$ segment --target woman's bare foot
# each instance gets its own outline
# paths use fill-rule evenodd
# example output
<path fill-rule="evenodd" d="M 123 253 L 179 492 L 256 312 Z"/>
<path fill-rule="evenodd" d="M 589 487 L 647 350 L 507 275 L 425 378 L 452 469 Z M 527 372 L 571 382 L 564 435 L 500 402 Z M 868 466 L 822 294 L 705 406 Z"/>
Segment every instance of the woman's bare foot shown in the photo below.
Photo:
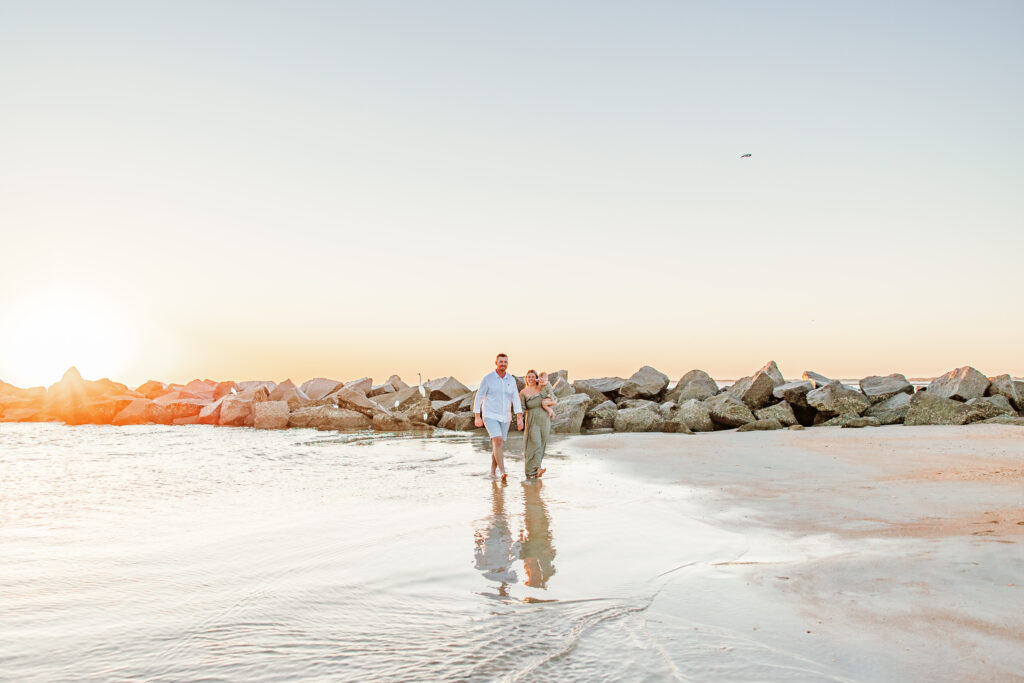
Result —
<path fill-rule="evenodd" d="M 537 477 L 538 478 L 542 477 L 545 472 L 546 472 L 546 468 L 542 468 L 538 470 Z"/>
<path fill-rule="evenodd" d="M 507 473 L 502 473 L 501 476 L 501 480 L 502 482 L 506 482 L 507 480 Z"/>

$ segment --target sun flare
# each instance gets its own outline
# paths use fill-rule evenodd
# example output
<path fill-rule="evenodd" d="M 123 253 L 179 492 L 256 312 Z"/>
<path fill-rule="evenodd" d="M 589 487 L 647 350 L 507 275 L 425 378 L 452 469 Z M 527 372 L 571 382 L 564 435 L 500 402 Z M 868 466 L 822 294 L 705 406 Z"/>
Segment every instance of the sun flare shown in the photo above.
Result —
<path fill-rule="evenodd" d="M 137 330 L 125 315 L 116 310 L 113 304 L 80 295 L 70 296 L 66 294 L 20 300 L 0 310 L 0 379 L 19 386 L 47 385 L 57 381 L 70 366 L 76 366 L 85 378 L 109 377 L 113 379 L 133 361 L 138 351 L 139 339 Z"/>

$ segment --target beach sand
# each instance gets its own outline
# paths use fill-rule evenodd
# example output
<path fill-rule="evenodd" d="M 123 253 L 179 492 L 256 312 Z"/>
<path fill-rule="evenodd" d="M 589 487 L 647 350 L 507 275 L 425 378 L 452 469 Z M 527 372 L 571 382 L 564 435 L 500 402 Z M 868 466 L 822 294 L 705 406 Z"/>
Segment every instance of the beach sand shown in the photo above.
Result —
<path fill-rule="evenodd" d="M 700 521 L 747 538 L 750 546 L 731 560 L 681 566 L 680 579 L 668 582 L 647 611 L 648 627 L 658 640 L 685 638 L 694 632 L 715 632 L 714 642 L 719 653 L 694 649 L 691 657 L 672 657 L 680 677 L 706 679 L 743 673 L 754 678 L 888 680 L 1024 680 L 1024 431 L 1013 426 L 972 425 L 945 427 L 889 427 L 857 430 L 834 428 L 749 433 L 721 432 L 691 436 L 615 434 L 575 437 L 559 445 L 568 455 L 605 460 L 612 472 L 691 490 L 702 511 Z M 740 663 L 755 660 L 760 674 Z"/>

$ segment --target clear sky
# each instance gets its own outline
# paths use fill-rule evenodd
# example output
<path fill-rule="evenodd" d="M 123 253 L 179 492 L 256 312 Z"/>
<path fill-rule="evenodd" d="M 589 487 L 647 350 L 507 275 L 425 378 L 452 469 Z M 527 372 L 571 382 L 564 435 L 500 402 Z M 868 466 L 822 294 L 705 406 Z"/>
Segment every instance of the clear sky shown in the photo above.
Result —
<path fill-rule="evenodd" d="M 788 377 L 808 368 L 842 378 L 893 372 L 926 377 L 969 363 L 988 373 L 1024 374 L 1024 170 L 1024 2 L 185 2 L 0 2 L 0 379 L 22 384 L 50 384 L 72 362 L 88 377 L 107 375 L 133 384 L 146 379 L 332 377 L 451 374 L 475 383 L 500 349 L 512 355 L 512 369 L 566 367 L 574 377 L 629 373 L 648 363 L 675 377 L 696 366 L 723 378 L 745 375 L 774 358 Z"/>

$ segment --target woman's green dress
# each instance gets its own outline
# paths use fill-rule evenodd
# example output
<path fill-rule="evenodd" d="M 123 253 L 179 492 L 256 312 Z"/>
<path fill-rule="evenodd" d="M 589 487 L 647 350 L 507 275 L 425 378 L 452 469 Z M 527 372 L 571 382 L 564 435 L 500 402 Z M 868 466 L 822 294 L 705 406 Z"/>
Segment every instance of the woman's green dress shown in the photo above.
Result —
<path fill-rule="evenodd" d="M 543 398 L 553 398 L 550 386 L 545 386 L 537 395 L 527 398 L 523 402 L 527 412 L 524 440 L 525 474 L 529 478 L 536 477 L 541 466 L 552 421 L 542 405 Z"/>

